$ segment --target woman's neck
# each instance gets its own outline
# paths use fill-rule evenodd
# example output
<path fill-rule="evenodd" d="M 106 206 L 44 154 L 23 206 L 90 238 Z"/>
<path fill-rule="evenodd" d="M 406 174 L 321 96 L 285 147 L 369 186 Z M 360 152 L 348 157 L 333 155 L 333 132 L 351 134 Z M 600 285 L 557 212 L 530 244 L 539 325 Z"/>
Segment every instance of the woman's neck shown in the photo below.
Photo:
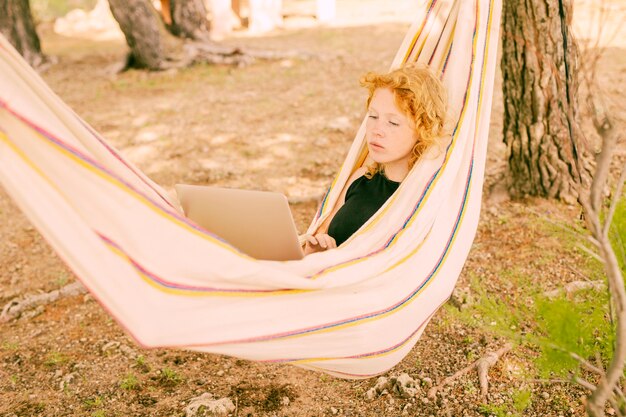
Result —
<path fill-rule="evenodd" d="M 383 171 L 386 178 L 392 181 L 397 182 L 402 182 L 407 175 L 409 170 L 408 165 L 405 161 L 401 161 L 404 163 L 395 163 L 383 164 Z"/>

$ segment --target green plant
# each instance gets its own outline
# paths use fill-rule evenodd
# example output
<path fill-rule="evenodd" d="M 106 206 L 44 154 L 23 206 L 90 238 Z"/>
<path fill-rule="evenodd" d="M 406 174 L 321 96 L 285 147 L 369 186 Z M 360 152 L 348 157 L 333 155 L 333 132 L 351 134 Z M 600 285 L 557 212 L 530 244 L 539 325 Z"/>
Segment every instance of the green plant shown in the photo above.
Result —
<path fill-rule="evenodd" d="M 140 385 L 135 375 L 131 374 L 127 374 L 125 378 L 121 381 L 119 385 L 121 389 L 126 390 L 136 390 L 140 389 Z"/>
<path fill-rule="evenodd" d="M 513 404 L 514 409 L 518 412 L 522 412 L 530 406 L 532 402 L 531 395 L 532 395 L 530 390 L 523 389 L 518 391 L 514 392 L 512 396 Z"/>
<path fill-rule="evenodd" d="M 63 364 L 67 361 L 67 359 L 64 355 L 59 352 L 54 352 L 50 353 L 44 363 L 47 366 L 51 367 Z"/>
<path fill-rule="evenodd" d="M 159 373 L 159 375 L 157 378 L 160 385 L 171 387 L 177 385 L 183 381 L 183 378 L 175 371 L 171 369 L 167 368 L 162 368 Z"/>
<path fill-rule="evenodd" d="M 609 314 L 606 293 L 589 290 L 577 292 L 571 299 L 564 296 L 553 299 L 542 298 L 537 300 L 536 309 L 536 331 L 540 335 L 535 341 L 539 346 L 542 353 L 537 362 L 540 373 L 545 376 L 552 374 L 565 375 L 572 370 L 579 371 L 579 362 L 570 355 L 574 353 L 582 358 L 594 357 L 597 353 L 605 362 L 611 357 L 614 335 L 613 327 L 607 318 Z"/>
<path fill-rule="evenodd" d="M 491 416 L 495 415 L 497 417 L 506 417 L 508 411 L 506 405 L 499 405 L 483 404 L 479 406 L 478 410 L 481 415 L 487 416 Z"/>
<path fill-rule="evenodd" d="M 97 0 L 31 0 L 31 7 L 33 12 L 39 19 L 46 20 L 50 20 L 64 15 L 74 8 L 81 8 L 87 10 L 91 10 L 95 5 Z"/>
<path fill-rule="evenodd" d="M 69 279 L 67 273 L 63 273 L 57 278 L 56 283 L 58 287 L 62 287 L 66 285 Z"/>
<path fill-rule="evenodd" d="M 104 404 L 103 403 L 102 397 L 98 396 L 94 396 L 96 397 L 91 397 L 84 400 L 83 401 L 83 407 L 88 410 L 92 410 L 96 408 L 100 407 Z"/>
<path fill-rule="evenodd" d="M 146 373 L 150 371 L 150 367 L 147 363 L 145 357 L 142 355 L 140 355 L 136 358 L 135 363 L 136 366 L 141 372 Z"/>
<path fill-rule="evenodd" d="M 4 350 L 11 351 L 16 350 L 19 348 L 19 344 L 17 342 L 13 342 L 5 341 L 2 344 L 2 349 Z"/>
<path fill-rule="evenodd" d="M 626 274 L 626 197 L 623 197 L 617 204 L 610 230 L 610 236 L 611 242 L 619 262 L 622 272 Z"/>

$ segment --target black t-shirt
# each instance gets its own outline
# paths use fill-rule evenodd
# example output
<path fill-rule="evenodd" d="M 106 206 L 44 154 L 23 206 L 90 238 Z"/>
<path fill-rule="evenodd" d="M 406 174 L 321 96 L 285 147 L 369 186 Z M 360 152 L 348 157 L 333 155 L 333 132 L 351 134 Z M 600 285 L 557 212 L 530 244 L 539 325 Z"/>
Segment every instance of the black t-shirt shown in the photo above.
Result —
<path fill-rule="evenodd" d="M 337 246 L 341 244 L 346 240 L 364 224 L 387 200 L 397 189 L 400 183 L 388 179 L 381 173 L 376 173 L 370 180 L 363 176 L 357 178 L 350 186 L 347 191 L 344 204 L 335 215 L 330 224 L 328 230 L 328 234 L 335 239 Z"/>

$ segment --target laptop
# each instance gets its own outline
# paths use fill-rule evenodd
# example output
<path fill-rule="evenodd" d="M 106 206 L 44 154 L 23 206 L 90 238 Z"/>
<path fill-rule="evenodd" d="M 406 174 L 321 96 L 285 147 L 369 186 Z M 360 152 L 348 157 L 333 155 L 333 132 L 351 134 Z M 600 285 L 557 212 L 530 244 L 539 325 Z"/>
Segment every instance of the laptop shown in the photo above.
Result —
<path fill-rule="evenodd" d="M 281 193 L 261 191 L 223 188 L 208 186 L 177 184 L 175 189 L 184 212 L 187 217 L 208 231 L 216 235 L 246 254 L 257 259 L 285 261 L 304 258 L 298 238 L 297 230 L 286 197 Z"/>

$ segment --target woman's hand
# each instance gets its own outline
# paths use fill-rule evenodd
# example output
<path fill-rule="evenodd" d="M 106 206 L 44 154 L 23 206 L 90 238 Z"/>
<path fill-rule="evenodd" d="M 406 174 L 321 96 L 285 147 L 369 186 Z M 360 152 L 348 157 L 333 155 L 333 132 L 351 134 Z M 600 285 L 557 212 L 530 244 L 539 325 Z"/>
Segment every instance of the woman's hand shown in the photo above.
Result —
<path fill-rule="evenodd" d="M 313 253 L 324 251 L 330 249 L 336 248 L 337 246 L 334 238 L 324 233 L 318 233 L 320 234 L 306 236 L 305 241 L 306 242 L 304 250 L 304 254 L 307 255 Z"/>

